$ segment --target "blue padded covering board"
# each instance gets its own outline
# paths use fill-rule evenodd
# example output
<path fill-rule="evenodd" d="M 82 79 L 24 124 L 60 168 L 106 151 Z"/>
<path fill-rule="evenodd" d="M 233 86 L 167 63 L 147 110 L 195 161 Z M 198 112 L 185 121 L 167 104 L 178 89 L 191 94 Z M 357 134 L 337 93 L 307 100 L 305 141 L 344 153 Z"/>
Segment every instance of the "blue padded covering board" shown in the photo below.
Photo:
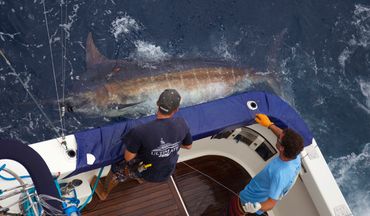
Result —
<path fill-rule="evenodd" d="M 268 115 L 275 124 L 282 128 L 290 127 L 299 133 L 303 137 L 305 146 L 311 144 L 313 137 L 305 123 L 293 108 L 279 97 L 270 93 L 262 92 L 249 92 L 231 96 L 210 102 L 183 108 L 180 109 L 176 116 L 180 116 L 185 119 L 189 127 L 194 140 L 196 140 L 213 135 L 225 129 L 231 128 L 235 128 L 246 125 L 254 124 L 255 113 L 263 113 Z M 123 151 L 126 145 L 121 141 L 121 137 L 127 133 L 131 128 L 155 119 L 155 115 L 133 120 L 129 120 L 102 127 L 76 133 L 75 135 L 77 143 L 77 163 L 76 170 L 70 176 L 89 170 L 95 169 L 112 163 L 123 158 Z M 86 155 L 88 153 L 93 154 L 96 159 L 93 165 L 88 165 Z M 259 108 L 255 110 L 250 110 L 247 106 L 247 101 L 255 101 Z"/>

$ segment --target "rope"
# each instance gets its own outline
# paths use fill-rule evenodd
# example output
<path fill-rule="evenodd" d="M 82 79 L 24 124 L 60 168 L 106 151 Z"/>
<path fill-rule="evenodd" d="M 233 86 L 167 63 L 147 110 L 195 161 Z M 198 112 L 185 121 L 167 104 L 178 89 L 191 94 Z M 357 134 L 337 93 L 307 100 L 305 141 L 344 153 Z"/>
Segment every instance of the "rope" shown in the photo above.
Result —
<path fill-rule="evenodd" d="M 1 175 L 0 174 L 0 178 L 7 181 L 13 181 L 17 179 L 15 178 L 13 178 L 5 177 Z M 25 175 L 23 176 L 18 176 L 22 179 L 29 178 L 31 178 L 31 176 Z"/>
<path fill-rule="evenodd" d="M 0 48 L 0 53 L 3 58 L 18 80 L 22 85 L 31 98 L 34 102 L 38 108 L 40 110 L 42 114 L 47 120 L 50 125 L 59 137 L 60 136 L 61 136 L 59 132 L 52 122 L 51 121 L 43 110 L 41 106 L 37 101 L 35 97 L 33 95 L 29 90 L 26 85 L 20 77 L 4 54 Z"/>
<path fill-rule="evenodd" d="M 46 27 L 49 43 L 49 47 L 51 60 L 53 74 L 54 80 L 55 89 L 56 93 L 57 101 L 59 101 L 59 95 L 57 86 L 55 69 L 54 62 L 52 47 L 50 35 L 48 24 L 47 14 L 46 11 L 45 0 L 42 1 L 43 5 L 43 8 L 44 16 Z M 58 105 L 59 114 L 61 127 L 62 129 L 62 137 L 64 137 L 64 129 L 63 124 L 61 107 Z"/>
<path fill-rule="evenodd" d="M 99 180 L 101 177 L 102 173 L 104 169 L 104 167 L 102 167 L 99 172 L 93 187 L 92 190 L 91 194 L 88 197 L 84 203 L 79 207 L 78 208 L 81 212 L 85 207 L 90 201 L 93 196 L 98 185 Z"/>
<path fill-rule="evenodd" d="M 0 178 L 4 180 L 11 181 L 16 180 L 16 178 L 13 178 L 5 177 L 1 175 L 0 174 Z M 27 178 L 30 178 L 30 176 L 26 175 L 22 176 L 18 176 L 22 179 Z M 0 166 L 0 173 L 6 166 L 6 164 L 2 164 L 4 165 Z M 1 192 L 0 194 L 1 196 Z"/>

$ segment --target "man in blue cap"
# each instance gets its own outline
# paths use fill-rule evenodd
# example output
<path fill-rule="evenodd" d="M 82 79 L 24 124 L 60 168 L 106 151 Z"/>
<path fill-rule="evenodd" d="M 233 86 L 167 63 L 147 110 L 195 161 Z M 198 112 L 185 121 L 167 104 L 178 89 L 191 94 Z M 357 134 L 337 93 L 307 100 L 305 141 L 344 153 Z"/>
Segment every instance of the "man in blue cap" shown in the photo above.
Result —
<path fill-rule="evenodd" d="M 180 148 L 191 149 L 192 145 L 192 138 L 187 125 L 184 119 L 180 117 L 174 117 L 174 115 L 179 109 L 181 97 L 175 89 L 166 89 L 161 94 L 157 102 L 158 109 L 155 120 L 138 126 L 133 128 L 123 137 L 123 141 L 126 145 L 124 156 L 123 167 L 137 159 L 143 164 L 142 169 L 135 173 L 135 177 L 140 183 L 140 179 L 151 182 L 159 182 L 166 181 L 171 175 L 175 169 L 178 158 L 178 152 Z M 101 184 L 98 185 L 96 192 L 100 199 L 103 200 L 107 198 L 108 194 L 118 183 L 126 180 L 129 174 L 122 166 L 113 165 L 111 172 L 107 175 L 105 187 Z"/>

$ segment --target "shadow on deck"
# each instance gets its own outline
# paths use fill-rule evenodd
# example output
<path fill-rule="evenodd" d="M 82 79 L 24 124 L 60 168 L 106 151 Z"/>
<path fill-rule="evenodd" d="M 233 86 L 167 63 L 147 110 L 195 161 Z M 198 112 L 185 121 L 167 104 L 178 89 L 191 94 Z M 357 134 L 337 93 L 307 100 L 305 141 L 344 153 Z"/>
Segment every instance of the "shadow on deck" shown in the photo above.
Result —
<path fill-rule="evenodd" d="M 181 163 L 178 163 L 173 178 L 184 202 L 189 215 L 224 215 L 227 204 L 233 194 L 231 191 L 237 193 L 244 188 L 251 178 L 245 170 L 237 163 L 227 158 L 219 156 L 204 156 Z M 171 179 L 166 182 L 160 183 L 151 183 L 147 182 L 141 185 L 134 181 L 129 181 L 122 183 L 114 189 L 105 201 L 101 201 L 94 195 L 93 200 L 84 210 L 83 215 L 89 216 L 96 215 L 110 215 L 114 216 L 123 215 L 127 216 L 132 215 L 140 216 L 145 215 L 187 215 Z M 188 166 L 189 165 L 198 170 L 196 171 Z M 218 181 L 221 185 L 215 182 L 214 180 Z"/>

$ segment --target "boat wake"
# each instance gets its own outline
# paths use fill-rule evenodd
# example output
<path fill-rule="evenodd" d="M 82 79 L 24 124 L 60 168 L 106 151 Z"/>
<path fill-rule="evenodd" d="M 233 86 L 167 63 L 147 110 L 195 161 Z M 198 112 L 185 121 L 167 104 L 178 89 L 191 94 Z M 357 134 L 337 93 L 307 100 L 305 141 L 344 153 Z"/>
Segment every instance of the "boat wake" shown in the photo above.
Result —
<path fill-rule="evenodd" d="M 370 186 L 367 182 L 369 180 L 363 178 L 364 174 L 370 173 L 370 143 L 367 143 L 359 154 L 352 153 L 348 155 L 343 156 L 336 158 L 330 158 L 328 163 L 331 170 L 334 176 L 342 191 L 346 194 L 346 198 L 348 202 L 350 207 L 355 215 L 367 215 L 370 211 L 370 207 L 368 203 L 370 199 Z"/>

